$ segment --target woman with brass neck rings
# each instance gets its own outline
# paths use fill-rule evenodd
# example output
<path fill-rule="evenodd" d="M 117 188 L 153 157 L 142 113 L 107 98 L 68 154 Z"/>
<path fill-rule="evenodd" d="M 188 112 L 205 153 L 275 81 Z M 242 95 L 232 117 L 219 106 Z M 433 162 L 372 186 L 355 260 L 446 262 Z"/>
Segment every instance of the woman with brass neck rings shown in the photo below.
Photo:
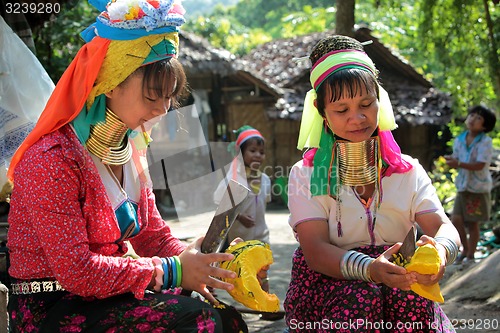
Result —
<path fill-rule="evenodd" d="M 287 323 L 291 332 L 399 332 L 402 327 L 412 325 L 412 332 L 453 332 L 450 322 L 437 303 L 411 291 L 413 285 L 431 286 L 442 278 L 445 266 L 453 261 L 458 249 L 458 234 L 446 215 L 427 174 L 417 160 L 401 153 L 391 133 L 396 126 L 388 94 L 378 83 L 378 71 L 359 41 L 345 36 L 329 36 L 319 41 L 314 47 L 309 57 L 312 65 L 310 79 L 312 88 L 306 95 L 298 142 L 298 149 L 305 149 L 303 159 L 294 165 L 289 176 L 288 191 L 290 215 L 289 222 L 299 243 L 294 255 L 291 278 L 284 304 Z M 424 234 L 418 241 L 418 245 L 431 244 L 440 260 L 439 271 L 435 274 L 422 274 L 411 272 L 392 262 L 392 255 L 397 253 L 408 231 L 418 224 Z"/>
<path fill-rule="evenodd" d="M 10 326 L 12 332 L 246 332 L 248 327 L 235 309 L 218 302 L 210 292 L 209 287 L 231 290 L 233 286 L 220 279 L 234 277 L 235 273 L 216 267 L 213 263 L 232 259 L 233 255 L 222 253 L 201 254 L 201 238 L 188 245 L 173 236 L 168 225 L 162 218 L 156 206 L 145 154 L 149 141 L 150 126 L 176 104 L 186 89 L 186 77 L 181 64 L 177 59 L 179 47 L 178 28 L 184 21 L 184 10 L 178 0 L 120 0 L 110 1 L 92 0 L 101 13 L 94 24 L 81 34 L 86 41 L 59 81 L 35 127 L 14 155 L 8 174 L 14 185 L 10 206 L 8 240 L 11 263 L 9 270 L 12 282 L 9 304 Z M 138 258 L 127 257 L 128 244 L 132 245 Z M 191 291 L 197 292 L 198 298 L 191 297 Z"/>

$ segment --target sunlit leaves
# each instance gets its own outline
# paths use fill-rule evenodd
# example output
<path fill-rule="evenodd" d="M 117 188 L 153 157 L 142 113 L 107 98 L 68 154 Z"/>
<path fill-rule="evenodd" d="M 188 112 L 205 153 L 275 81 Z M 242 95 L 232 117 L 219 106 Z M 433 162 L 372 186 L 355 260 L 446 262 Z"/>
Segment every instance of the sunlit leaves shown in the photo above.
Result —
<path fill-rule="evenodd" d="M 67 1 L 62 6 L 61 12 L 57 17 L 57 19 L 48 21 L 34 30 L 33 35 L 37 51 L 37 57 L 40 61 L 53 81 L 57 82 L 64 71 L 76 54 L 79 49 L 84 43 L 79 34 L 86 28 L 95 21 L 97 14 L 94 7 L 90 6 L 87 1 L 75 1 Z"/>
<path fill-rule="evenodd" d="M 313 8 L 310 6 L 304 6 L 302 12 L 295 12 L 288 15 L 282 19 L 282 23 L 281 36 L 285 38 L 312 33 L 329 29 L 332 29 L 335 16 L 333 8 Z"/>
<path fill-rule="evenodd" d="M 434 161 L 434 166 L 432 172 L 428 173 L 435 188 L 438 196 L 446 212 L 450 212 L 453 207 L 454 200 L 456 193 L 456 189 L 454 181 L 458 173 L 456 169 L 452 169 L 448 167 L 444 158 L 445 157 L 440 157 Z"/>
<path fill-rule="evenodd" d="M 453 112 L 461 116 L 470 105 L 483 102 L 494 108 L 499 106 L 499 88 L 495 86 L 495 69 L 500 57 L 500 7 L 488 0 L 497 48 L 496 55 L 493 50 L 493 46 L 488 36 L 488 29 L 483 0 L 377 0 L 363 1 L 357 0 L 355 10 L 356 25 L 367 25 L 381 42 L 405 58 L 440 90 L 451 93 L 454 101 Z M 335 28 L 335 1 L 323 0 L 185 0 L 186 7 L 197 7 L 204 16 L 186 15 L 189 21 L 182 28 L 205 37 L 215 46 L 224 48 L 237 55 L 247 54 L 254 47 L 271 39 L 286 38 Z M 72 8 L 66 8 L 56 21 L 35 34 L 39 57 L 55 81 L 60 75 L 82 43 L 78 34 L 96 17 L 87 1 L 74 1 Z"/>

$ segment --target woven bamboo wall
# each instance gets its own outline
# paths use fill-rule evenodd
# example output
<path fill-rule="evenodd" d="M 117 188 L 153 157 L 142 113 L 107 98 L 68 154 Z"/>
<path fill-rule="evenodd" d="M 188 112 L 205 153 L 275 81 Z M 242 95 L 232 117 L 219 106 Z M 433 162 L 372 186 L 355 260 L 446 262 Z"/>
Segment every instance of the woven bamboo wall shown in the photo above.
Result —
<path fill-rule="evenodd" d="M 236 129 L 243 125 L 249 125 L 259 130 L 266 139 L 266 154 L 265 171 L 272 179 L 282 176 L 287 177 L 291 166 L 301 158 L 301 152 L 296 148 L 300 122 L 295 120 L 285 119 L 270 119 L 263 109 L 263 104 L 259 103 L 245 103 L 239 102 L 228 105 L 226 118 L 228 129 L 231 130 Z M 229 139 L 234 140 L 234 134 Z"/>
<path fill-rule="evenodd" d="M 229 138 L 232 142 L 236 139 L 232 131 L 235 130 L 244 125 L 249 125 L 259 130 L 266 140 L 266 155 L 265 166 L 273 165 L 274 161 L 274 154 L 271 143 L 269 144 L 272 140 L 272 129 L 270 121 L 268 118 L 266 113 L 263 109 L 263 104 L 257 103 L 234 102 L 229 104 L 227 109 L 226 120 L 227 128 L 230 133 Z"/>

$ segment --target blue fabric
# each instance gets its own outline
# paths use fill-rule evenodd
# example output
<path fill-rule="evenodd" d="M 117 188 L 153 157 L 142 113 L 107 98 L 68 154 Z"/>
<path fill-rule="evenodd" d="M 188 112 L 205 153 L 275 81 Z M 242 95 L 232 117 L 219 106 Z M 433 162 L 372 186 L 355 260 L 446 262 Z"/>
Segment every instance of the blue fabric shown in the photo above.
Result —
<path fill-rule="evenodd" d="M 94 23 L 84 30 L 81 35 L 86 42 L 90 42 L 96 36 L 112 40 L 133 40 L 142 37 L 154 34 L 162 34 L 179 31 L 178 27 L 185 23 L 185 18 L 181 16 L 171 16 L 167 14 L 173 3 L 173 0 L 160 2 L 160 8 L 156 9 L 145 1 L 141 4 L 141 8 L 147 13 L 147 16 L 141 19 L 140 27 L 131 28 L 117 27 L 111 27 L 100 20 L 106 20 L 99 15 Z M 110 0 L 89 0 L 89 3 L 97 9 L 100 13 L 107 11 L 107 6 Z M 130 20 L 130 25 L 137 24 L 138 21 Z M 167 21 L 169 26 L 157 27 L 165 24 Z"/>
<path fill-rule="evenodd" d="M 90 4 L 95 7 L 98 11 L 102 12 L 106 10 L 106 5 L 108 4 L 109 0 L 88 0 L 89 4 Z"/>
<path fill-rule="evenodd" d="M 168 26 L 155 29 L 151 31 L 142 28 L 134 29 L 129 29 L 115 28 L 108 26 L 97 20 L 96 22 L 87 28 L 81 33 L 81 37 L 86 41 L 84 42 L 89 42 L 98 35 L 100 37 L 112 40 L 134 40 L 142 37 L 151 35 L 156 34 L 164 34 L 179 31 L 178 27 L 174 26 Z M 179 25 L 183 24 L 183 19 L 179 19 Z"/>
<path fill-rule="evenodd" d="M 101 94 L 95 98 L 95 100 L 89 111 L 85 104 L 82 110 L 78 115 L 72 122 L 72 124 L 79 139 L 84 146 L 90 134 L 90 129 L 91 125 L 95 125 L 99 122 L 105 121 L 106 99 L 105 95 Z"/>
<path fill-rule="evenodd" d="M 134 203 L 129 200 L 127 200 L 120 205 L 115 211 L 115 214 L 117 218 L 121 233 L 121 237 L 123 240 L 125 236 L 130 237 L 136 235 L 140 229 L 138 223 L 138 218 L 137 214 L 138 204 Z M 127 231 L 133 224 L 133 231 L 130 235 L 126 235 Z"/>
<path fill-rule="evenodd" d="M 479 170 L 469 170 L 462 168 L 458 168 L 458 174 L 454 181 L 458 192 L 466 191 L 476 193 L 486 193 L 490 192 L 493 186 L 493 180 L 489 168 L 493 154 L 493 148 L 492 139 L 483 132 L 479 133 L 468 146 L 466 139 L 469 131 L 464 131 L 454 140 L 453 147 L 453 157 L 464 163 L 472 163 L 481 162 L 485 163 L 484 167 Z"/>

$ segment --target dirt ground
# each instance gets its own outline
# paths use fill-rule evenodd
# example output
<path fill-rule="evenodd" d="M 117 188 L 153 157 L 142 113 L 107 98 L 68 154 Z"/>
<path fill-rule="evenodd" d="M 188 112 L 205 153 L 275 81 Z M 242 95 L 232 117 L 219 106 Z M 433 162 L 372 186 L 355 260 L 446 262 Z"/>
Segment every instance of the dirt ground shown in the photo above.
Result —
<path fill-rule="evenodd" d="M 450 266 L 447 270 L 445 277 L 440 284 L 446 302 L 442 306 L 458 332 L 500 332 L 500 251 L 497 250 L 484 259 L 478 260 L 469 266 L 457 265 Z"/>
<path fill-rule="evenodd" d="M 500 332 L 500 251 L 490 253 L 488 257 L 468 266 L 454 265 L 448 267 L 444 279 L 439 283 L 446 302 L 441 305 L 459 333 L 488 332 Z M 288 210 L 282 206 L 270 206 L 266 214 L 266 218 L 270 229 L 270 241 L 273 252 L 274 262 L 269 271 L 270 283 L 270 292 L 276 294 L 283 303 L 290 276 L 292 254 L 297 245 L 288 223 Z M 204 235 L 212 218 L 212 214 L 201 214 L 180 220 L 169 220 L 172 231 L 177 237 L 189 241 L 199 236 Z M 250 313 L 243 314 L 251 332 L 279 333 L 287 327 L 283 319 L 274 322 L 261 320 L 258 315 Z M 244 308 L 232 300 L 231 296 L 223 291 L 217 291 L 218 297 L 240 309 Z"/>

